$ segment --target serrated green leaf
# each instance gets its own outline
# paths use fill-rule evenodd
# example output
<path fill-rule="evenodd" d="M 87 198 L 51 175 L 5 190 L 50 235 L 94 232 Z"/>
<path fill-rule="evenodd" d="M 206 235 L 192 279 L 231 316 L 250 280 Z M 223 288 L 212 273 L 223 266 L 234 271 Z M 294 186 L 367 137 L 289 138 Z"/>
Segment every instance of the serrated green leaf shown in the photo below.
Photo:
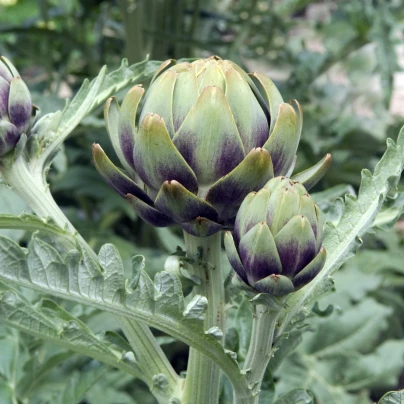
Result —
<path fill-rule="evenodd" d="M 274 402 L 274 404 L 314 404 L 314 399 L 311 393 L 304 389 L 297 389 L 287 393 Z"/>
<path fill-rule="evenodd" d="M 27 251 L 8 239 L 0 236 L 0 261 L 9 263 L 0 267 L 0 280 L 29 288 L 111 312 L 119 316 L 143 322 L 148 325 L 161 330 L 190 345 L 201 351 L 223 368 L 232 379 L 236 378 L 239 385 L 244 381 L 237 364 L 230 356 L 225 354 L 223 347 L 213 336 L 205 333 L 203 322 L 200 318 L 201 310 L 206 304 L 206 298 L 200 297 L 199 302 L 193 302 L 193 307 L 183 310 L 184 303 L 179 279 L 173 275 L 164 271 L 157 274 L 155 285 L 142 267 L 144 266 L 144 258 L 135 261 L 135 267 L 139 274 L 137 282 L 131 285 L 120 276 L 121 270 L 117 251 L 111 246 L 106 245 L 100 254 L 101 264 L 89 256 L 86 250 L 72 250 L 64 258 L 52 247 L 36 237 L 33 238 Z M 67 328 L 63 330 L 63 335 L 72 335 L 83 330 L 81 325 L 74 321 L 70 321 Z M 49 335 L 55 338 L 54 324 L 41 317 L 42 322 Z M 103 266 L 111 262 L 113 268 L 106 270 Z M 39 337 L 41 333 L 26 327 L 25 332 L 37 332 Z M 119 286 L 119 279 L 123 282 Z"/>
<path fill-rule="evenodd" d="M 380 289 L 384 281 L 382 276 L 367 273 L 359 269 L 360 268 L 356 264 L 357 255 L 344 266 L 343 270 L 337 272 L 334 277 L 335 287 L 335 291 L 320 298 L 316 303 L 319 303 L 321 307 L 326 307 L 330 304 L 334 306 L 336 310 L 343 310 L 350 309 L 352 302 L 358 303 L 365 298 L 367 294 Z M 373 263 L 368 262 L 367 265 L 373 265 Z M 364 250 L 358 254 L 368 251 Z"/>
<path fill-rule="evenodd" d="M 391 386 L 396 385 L 404 364 L 404 343 L 400 340 L 387 340 L 380 345 L 373 353 L 360 358 L 358 365 L 361 371 L 354 370 L 348 374 L 348 378 L 353 377 L 345 383 L 345 388 L 349 391 L 357 391 L 364 388 L 369 388 Z"/>
<path fill-rule="evenodd" d="M 248 350 L 251 337 L 252 327 L 252 315 L 251 304 L 247 298 L 243 296 L 241 301 L 230 310 L 229 309 L 226 326 L 235 330 L 237 334 L 238 348 L 238 354 L 241 360 L 243 360 L 246 358 Z"/>
<path fill-rule="evenodd" d="M 404 404 L 404 390 L 399 390 L 401 391 L 392 391 L 385 394 L 378 402 L 378 404 Z"/>
<path fill-rule="evenodd" d="M 386 251 L 380 250 L 377 251 L 373 250 L 363 250 L 358 253 L 352 260 L 352 266 L 363 269 L 364 272 L 371 274 L 376 274 L 385 275 L 388 270 L 396 272 L 404 275 L 403 259 L 404 260 L 404 251 L 395 251 L 394 254 L 390 251 Z"/>
<path fill-rule="evenodd" d="M 205 334 L 213 336 L 216 339 L 220 341 L 223 339 L 223 332 L 219 327 L 215 326 L 214 326 L 205 332 Z"/>
<path fill-rule="evenodd" d="M 322 359 L 314 355 L 302 355 L 297 352 L 288 357 L 279 369 L 280 382 L 276 385 L 278 394 L 282 394 L 293 388 L 303 387 L 312 391 L 317 401 L 326 403 L 351 404 L 366 403 L 371 404 L 365 388 L 385 387 L 395 385 L 404 363 L 404 342 L 390 340 L 385 342 L 371 354 L 363 355 L 350 351 L 331 355 Z"/>
<path fill-rule="evenodd" d="M 124 290 L 122 286 L 124 282 L 124 268 L 117 249 L 111 244 L 106 244 L 101 247 L 98 256 L 101 267 L 104 271 L 105 286 L 103 292 L 103 299 L 106 301 L 114 303 L 114 301 L 121 302 Z"/>
<path fill-rule="evenodd" d="M 373 226 L 386 230 L 392 227 L 401 216 L 403 212 L 404 208 L 404 193 L 400 193 L 393 199 L 387 200 L 379 213 L 376 218 Z"/>
<path fill-rule="evenodd" d="M 320 192 L 312 193 L 310 194 L 313 200 L 323 211 L 327 211 L 336 199 L 343 196 L 348 193 L 354 195 L 356 195 L 354 188 L 350 185 L 344 184 L 340 184 Z"/>
<path fill-rule="evenodd" d="M 156 301 L 155 308 L 155 312 L 164 315 L 170 314 L 174 316 L 184 310 L 184 301 L 181 282 L 178 277 L 166 271 L 162 271 L 157 273 L 154 279 L 155 292 L 154 299 Z"/>
<path fill-rule="evenodd" d="M 5 380 L 0 380 L 0 402 L 4 404 L 15 404 L 16 400 L 15 396 L 12 389 Z"/>
<path fill-rule="evenodd" d="M 75 372 L 72 376 L 68 381 L 64 390 L 63 394 L 60 396 L 59 401 L 60 404 L 72 403 L 80 403 L 85 396 L 88 391 L 104 376 L 109 369 L 105 366 L 98 366 L 93 369 L 83 372 Z"/>
<path fill-rule="evenodd" d="M 40 161 L 43 166 L 47 163 L 48 159 L 52 157 L 56 150 L 65 139 L 81 121 L 83 118 L 97 107 L 105 102 L 110 96 L 115 94 L 126 87 L 132 84 L 138 83 L 151 78 L 160 62 L 145 61 L 129 66 L 127 60 L 124 59 L 119 69 L 107 74 L 107 69 L 105 65 L 96 78 L 90 82 L 85 80 L 77 94 L 66 106 L 62 112 L 61 120 L 58 128 L 53 138 L 49 142 L 46 148 L 40 157 Z"/>
<path fill-rule="evenodd" d="M 193 297 L 193 298 L 188 304 L 185 309 L 183 313 L 184 317 L 186 318 L 193 319 L 197 319 L 202 321 L 204 320 L 208 302 L 205 296 L 197 295 Z"/>
<path fill-rule="evenodd" d="M 334 355 L 345 352 L 368 352 L 372 350 L 379 337 L 388 326 L 388 318 L 392 313 L 392 309 L 376 302 L 375 300 L 368 298 L 346 310 L 341 314 L 335 311 L 331 317 L 327 318 L 320 318 L 312 319 L 311 324 L 316 330 L 305 338 L 301 348 L 310 355 L 314 355 L 318 358 Z"/>
<path fill-rule="evenodd" d="M 100 384 L 96 384 L 86 395 L 86 399 L 87 397 L 89 403 L 97 403 L 104 404 L 111 403 L 115 402 L 121 404 L 142 404 L 143 401 L 137 401 L 142 399 L 141 395 L 137 391 L 137 398 L 132 397 L 127 393 L 120 391 L 112 386 L 105 386 Z"/>
<path fill-rule="evenodd" d="M 41 338 L 50 341 L 77 352 L 91 357 L 121 369 L 133 375 L 142 379 L 142 373 L 135 363 L 130 364 L 132 365 L 124 364 L 121 360 L 125 352 L 120 347 L 105 339 L 101 339 L 90 330 L 85 324 L 52 301 L 47 299 L 43 300 L 38 304 L 34 306 L 27 301 L 15 290 L 10 288 L 2 282 L 0 282 L 1 291 L 0 294 L 0 318 L 5 324 Z"/>
<path fill-rule="evenodd" d="M 67 360 L 72 357 L 72 351 L 62 351 L 64 352 L 59 352 L 47 358 L 42 362 L 39 362 L 37 357 L 32 357 L 24 366 L 24 377 L 19 380 L 17 388 L 19 396 L 30 396 L 33 390 L 35 390 L 41 382 L 46 376 L 50 372 L 63 362 Z"/>
<path fill-rule="evenodd" d="M 275 373 L 285 358 L 299 346 L 303 339 L 302 335 L 304 331 L 300 330 L 293 330 L 288 333 L 284 334 L 276 343 L 274 349 L 274 355 L 269 364 L 269 368 L 273 374 Z"/>

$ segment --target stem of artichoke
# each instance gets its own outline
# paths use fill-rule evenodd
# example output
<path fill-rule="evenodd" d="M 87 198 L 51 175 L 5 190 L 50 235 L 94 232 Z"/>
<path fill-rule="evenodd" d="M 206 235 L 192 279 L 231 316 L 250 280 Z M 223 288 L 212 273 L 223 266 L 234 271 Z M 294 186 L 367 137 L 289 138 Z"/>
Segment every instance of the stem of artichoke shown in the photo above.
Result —
<path fill-rule="evenodd" d="M 147 53 L 143 45 L 145 43 L 143 33 L 145 15 L 144 14 L 144 2 L 135 2 L 128 0 L 119 0 L 118 3 L 120 8 L 125 30 L 125 54 L 131 64 L 136 63 L 142 60 L 146 57 Z"/>
<path fill-rule="evenodd" d="M 4 159 L 0 167 L 0 174 L 3 180 L 27 203 L 37 216 L 41 218 L 51 218 L 60 227 L 75 236 L 80 244 L 94 260 L 98 262 L 97 254 L 78 233 L 53 198 L 42 172 L 34 170 L 21 155 L 14 162 Z M 159 403 L 167 402 L 179 387 L 180 380 L 155 338 L 148 327 L 133 320 L 123 320 L 125 333 L 131 334 L 127 337 L 135 355 L 141 359 L 138 364 L 144 376 L 143 380 L 148 384 Z M 167 377 L 167 385 L 163 392 L 155 385 L 153 376 L 161 374 Z M 156 374 L 150 373 L 151 367 Z"/>
<path fill-rule="evenodd" d="M 135 350 L 136 359 L 142 368 L 145 377 L 149 383 L 149 388 L 160 404 L 166 404 L 170 398 L 177 395 L 180 389 L 181 381 L 151 331 L 149 327 L 144 324 L 122 317 L 121 320 L 122 329 L 130 344 Z M 164 382 L 159 382 L 160 378 Z"/>
<path fill-rule="evenodd" d="M 190 271 L 201 279 L 201 284 L 194 287 L 193 293 L 202 295 L 207 297 L 208 303 L 204 326 L 206 331 L 215 326 L 224 331 L 224 287 L 221 262 L 221 232 L 217 233 L 209 237 L 196 237 L 184 232 L 187 254 L 190 258 L 194 257 L 198 252 L 202 251 L 202 257 L 198 260 Z M 187 375 L 183 392 L 182 403 L 187 404 L 195 403 L 202 404 L 217 404 L 219 400 L 221 371 L 211 360 L 197 350 L 190 348 Z"/>
<path fill-rule="evenodd" d="M 268 365 L 273 354 L 273 342 L 276 325 L 281 312 L 262 304 L 253 304 L 253 326 L 250 344 L 247 356 L 243 368 L 247 375 L 248 379 L 249 385 L 254 386 L 255 395 L 254 404 L 258 403 L 260 388 Z M 235 399 L 235 403 L 239 404 L 240 402 Z"/>

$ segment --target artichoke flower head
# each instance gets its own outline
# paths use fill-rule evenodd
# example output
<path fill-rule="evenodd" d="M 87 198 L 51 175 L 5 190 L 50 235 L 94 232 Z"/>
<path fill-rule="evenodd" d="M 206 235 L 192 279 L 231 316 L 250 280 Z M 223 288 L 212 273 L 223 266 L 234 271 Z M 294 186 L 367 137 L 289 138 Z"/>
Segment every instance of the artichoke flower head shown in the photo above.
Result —
<path fill-rule="evenodd" d="M 266 293 L 276 296 L 282 296 L 299 289 L 311 281 L 320 271 L 324 265 L 326 257 L 326 252 L 322 245 L 324 220 L 322 212 L 308 194 L 305 188 L 299 183 L 284 177 L 277 177 L 272 179 L 259 191 L 250 193 L 243 202 L 237 214 L 234 230 L 234 236 L 228 231 L 225 236 L 225 246 L 229 260 L 239 279 L 246 285 L 257 293 Z"/>
<path fill-rule="evenodd" d="M 198 236 L 209 236 L 225 228 L 232 228 L 237 211 L 243 199 L 249 192 L 259 190 L 267 181 L 275 176 L 290 174 L 293 168 L 302 125 L 302 117 L 298 102 L 284 103 L 279 92 L 271 80 L 263 75 L 256 73 L 249 75 L 233 62 L 214 57 L 188 63 L 178 63 L 170 60 L 163 63 L 158 70 L 149 89 L 145 95 L 142 86 L 134 86 L 125 97 L 120 108 L 115 98 L 109 99 L 106 105 L 105 114 L 108 131 L 115 150 L 125 170 L 126 174 L 113 165 L 98 144 L 94 145 L 93 152 L 96 167 L 105 180 L 130 202 L 141 218 L 155 226 L 167 226 L 177 223 L 188 233 Z"/>
<path fill-rule="evenodd" d="M 28 134 L 33 125 L 39 109 L 32 104 L 31 97 L 29 90 L 16 69 L 10 61 L 6 57 L 1 57 L 0 60 L 0 158 L 12 150 L 13 150 L 17 143 L 23 133 Z"/>

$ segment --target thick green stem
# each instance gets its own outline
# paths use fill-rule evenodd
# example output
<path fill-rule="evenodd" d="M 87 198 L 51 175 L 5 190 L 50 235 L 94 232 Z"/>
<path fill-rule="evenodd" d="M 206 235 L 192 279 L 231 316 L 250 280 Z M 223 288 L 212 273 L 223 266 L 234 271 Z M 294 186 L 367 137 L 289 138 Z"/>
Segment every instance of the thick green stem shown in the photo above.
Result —
<path fill-rule="evenodd" d="M 143 31 L 145 14 L 144 13 L 144 2 L 128 0 L 120 0 L 119 4 L 124 25 L 125 33 L 125 55 L 131 64 L 142 61 L 146 56 L 147 52 L 144 46 L 144 38 Z"/>
<path fill-rule="evenodd" d="M 253 401 L 249 400 L 248 403 L 258 403 L 260 389 L 264 375 L 270 360 L 273 354 L 273 346 L 274 333 L 281 310 L 278 311 L 261 304 L 254 305 L 253 306 L 253 327 L 250 345 L 243 369 L 247 374 L 249 385 L 254 386 L 255 399 Z M 245 402 L 243 400 L 238 400 L 236 396 L 234 402 L 238 404 Z"/>
<path fill-rule="evenodd" d="M 56 203 L 53 198 L 41 172 L 35 172 L 29 165 L 22 155 L 13 162 L 9 161 L 4 161 L 2 166 L 0 166 L 0 173 L 2 177 L 13 189 L 30 207 L 39 218 L 48 217 L 53 219 L 56 224 L 70 233 L 76 236 L 79 243 L 89 254 L 94 260 L 98 262 L 97 256 L 85 240 L 81 237 Z M 136 357 L 141 358 L 138 362 L 139 367 L 144 375 L 141 380 L 147 380 L 151 387 L 158 385 L 158 381 L 152 377 L 157 374 L 164 375 L 167 379 L 167 395 L 163 401 L 161 390 L 157 388 L 152 390 L 159 402 L 163 402 L 168 402 L 169 394 L 174 393 L 177 388 L 178 377 L 165 356 L 155 338 L 147 326 L 134 320 L 122 319 L 130 343 Z"/>
<path fill-rule="evenodd" d="M 173 368 L 150 330 L 148 326 L 130 319 L 123 317 L 121 319 L 122 330 L 136 353 L 136 358 L 137 362 L 146 366 L 142 366 L 144 376 L 149 382 L 149 388 L 160 403 L 166 403 L 170 398 L 179 395 L 180 379 Z"/>
<path fill-rule="evenodd" d="M 23 156 L 19 156 L 12 164 L 8 160 L 4 166 L 0 166 L 0 173 L 5 181 L 27 204 L 40 218 L 52 218 L 55 223 L 60 227 L 72 233 L 76 233 L 76 231 L 54 200 L 47 185 L 41 176 L 33 175 L 32 171 Z"/>
<path fill-rule="evenodd" d="M 184 233 L 187 252 L 187 256 L 191 258 L 195 256 L 198 252 L 202 252 L 202 259 L 199 259 L 190 271 L 201 279 L 201 284 L 194 288 L 194 294 L 199 294 L 207 297 L 208 301 L 208 306 L 205 318 L 205 330 L 208 330 L 215 326 L 224 331 L 224 315 L 223 311 L 224 303 L 224 289 L 221 262 L 221 233 L 217 233 L 212 236 L 204 238 L 197 237 Z M 199 351 L 192 348 L 190 350 L 186 381 L 184 386 L 183 403 L 214 404 L 218 403 L 220 390 L 220 380 L 221 372 L 218 366 Z"/>

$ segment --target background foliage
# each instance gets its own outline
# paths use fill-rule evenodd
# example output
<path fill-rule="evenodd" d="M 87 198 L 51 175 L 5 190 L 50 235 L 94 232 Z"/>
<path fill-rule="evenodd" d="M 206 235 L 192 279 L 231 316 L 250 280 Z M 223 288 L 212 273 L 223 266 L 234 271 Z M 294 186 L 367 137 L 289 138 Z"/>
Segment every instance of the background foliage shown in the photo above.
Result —
<path fill-rule="evenodd" d="M 357 194 L 362 168 L 373 169 L 384 150 L 387 136 L 395 138 L 404 116 L 404 77 L 401 69 L 403 56 L 404 0 L 364 0 L 340 1 L 278 0 L 261 1 L 257 0 L 125 0 L 111 1 L 89 0 L 0 0 L 0 52 L 13 60 L 32 91 L 34 99 L 44 113 L 63 108 L 65 98 L 74 95 L 85 78 L 93 78 L 105 63 L 113 71 L 126 56 L 130 63 L 140 62 L 149 54 L 151 60 L 208 56 L 214 53 L 233 60 L 249 70 L 266 73 L 277 83 L 285 99 L 296 98 L 302 103 L 305 123 L 298 158 L 299 169 L 313 164 L 327 152 L 331 152 L 334 160 L 332 168 L 315 190 L 315 197 L 333 222 L 338 212 L 336 199 L 347 193 Z M 377 218 L 375 232 L 365 235 L 360 252 L 335 275 L 335 291 L 319 301 L 306 325 L 289 338 L 297 348 L 280 366 L 274 360 L 269 371 L 275 377 L 275 386 L 267 385 L 264 402 L 291 403 L 371 403 L 380 399 L 387 390 L 404 388 L 404 266 L 404 221 L 391 225 L 401 214 L 404 198 L 401 193 Z M 74 225 L 96 251 L 106 242 L 116 244 L 128 272 L 133 254 L 144 254 L 150 277 L 163 267 L 165 256 L 183 244 L 178 229 L 154 229 L 137 218 L 133 210 L 104 183 L 91 162 L 91 144 L 96 140 L 112 156 L 100 108 L 82 122 L 66 142 L 49 175 L 50 186 L 57 201 Z M 0 333 L 0 372 L 0 403 L 155 403 L 146 387 L 132 376 L 3 326 Z M 250 310 L 247 302 L 239 297 L 231 311 L 227 345 L 242 358 L 246 355 Z M 113 318 L 94 309 L 60 300 L 59 305 L 87 324 L 92 333 L 119 329 Z M 163 347 L 178 372 L 186 368 L 187 350 L 183 344 L 157 332 Z M 0 212 L 18 214 L 29 209 L 10 189 L 0 183 Z M 25 244 L 31 235 L 20 231 L 0 230 L 0 234 Z M 36 303 L 42 298 L 38 293 L 22 290 L 24 298 Z M 296 387 L 295 398 L 279 397 Z"/>

